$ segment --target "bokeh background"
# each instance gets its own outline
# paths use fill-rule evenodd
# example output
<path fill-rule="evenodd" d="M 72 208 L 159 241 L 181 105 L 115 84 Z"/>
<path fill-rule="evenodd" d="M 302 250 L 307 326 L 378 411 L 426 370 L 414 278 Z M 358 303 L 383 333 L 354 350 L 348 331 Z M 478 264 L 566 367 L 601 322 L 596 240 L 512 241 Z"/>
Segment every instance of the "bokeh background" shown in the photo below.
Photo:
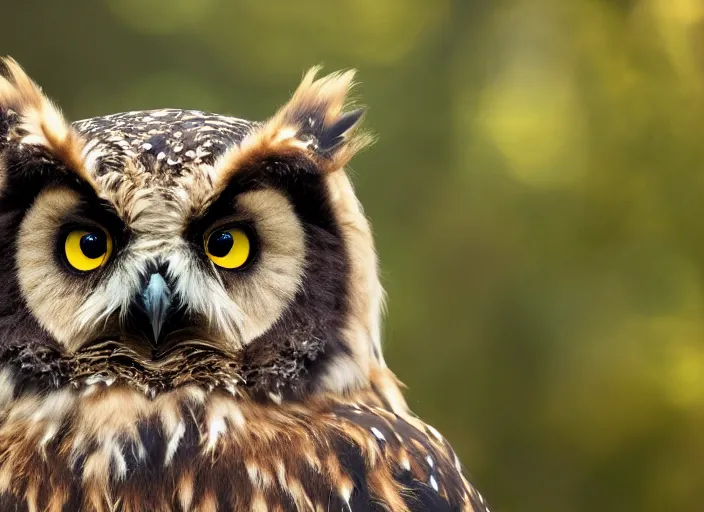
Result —
<path fill-rule="evenodd" d="M 387 360 L 405 383 L 412 408 L 440 429 L 455 444 L 473 480 L 497 511 L 691 511 L 704 509 L 704 145 L 704 1 L 695 0 L 303 0 L 274 2 L 258 0 L 134 0 L 0 1 L 0 53 L 14 55 L 73 119 L 123 110 L 172 106 L 210 110 L 263 120 L 288 96 L 308 67 L 321 62 L 330 70 L 356 66 L 362 84 L 356 91 L 369 107 L 367 125 L 379 135 L 379 143 L 356 159 L 352 169 L 359 193 L 375 228 L 389 300 L 385 333 Z"/>

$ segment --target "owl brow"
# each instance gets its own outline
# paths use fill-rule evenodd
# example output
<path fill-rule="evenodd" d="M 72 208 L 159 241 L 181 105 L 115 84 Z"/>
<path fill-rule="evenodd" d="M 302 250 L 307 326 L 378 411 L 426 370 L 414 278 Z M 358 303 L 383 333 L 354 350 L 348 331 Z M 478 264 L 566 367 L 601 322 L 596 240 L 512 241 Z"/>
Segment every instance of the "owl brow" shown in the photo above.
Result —
<path fill-rule="evenodd" d="M 97 223 L 107 229 L 114 237 L 126 231 L 126 227 L 113 205 L 109 202 L 105 200 L 91 195 L 87 196 L 81 195 L 82 200 L 79 204 L 77 210 L 71 212 L 63 218 L 64 223 L 80 224 Z"/>
<path fill-rule="evenodd" d="M 42 155 L 29 155 L 24 152 L 10 151 L 5 152 L 3 166 L 0 162 L 0 169 L 2 176 L 2 195 L 0 200 L 19 208 L 28 207 L 43 190 L 60 187 L 67 188 L 86 198 L 98 201 L 98 196 L 93 186 L 74 173 L 64 167 L 62 163 L 51 160 Z"/>

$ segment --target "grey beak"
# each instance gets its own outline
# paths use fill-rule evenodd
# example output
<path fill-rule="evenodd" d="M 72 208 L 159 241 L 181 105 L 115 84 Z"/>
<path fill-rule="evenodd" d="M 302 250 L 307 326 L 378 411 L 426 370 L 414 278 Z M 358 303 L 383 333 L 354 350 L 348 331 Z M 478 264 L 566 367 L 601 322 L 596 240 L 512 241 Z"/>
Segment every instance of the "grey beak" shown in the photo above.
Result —
<path fill-rule="evenodd" d="M 162 328 L 167 318 L 172 301 L 172 293 L 163 277 L 160 273 L 151 274 L 147 287 L 142 292 L 141 297 L 143 308 L 149 319 L 154 337 L 154 341 L 158 342 Z"/>

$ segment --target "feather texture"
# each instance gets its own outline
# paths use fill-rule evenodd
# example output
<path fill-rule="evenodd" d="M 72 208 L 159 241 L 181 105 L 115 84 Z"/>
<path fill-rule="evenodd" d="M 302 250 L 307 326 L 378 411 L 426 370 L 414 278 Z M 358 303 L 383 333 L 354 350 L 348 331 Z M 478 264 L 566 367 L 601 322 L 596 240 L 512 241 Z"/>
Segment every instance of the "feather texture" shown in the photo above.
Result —
<path fill-rule="evenodd" d="M 365 390 L 346 397 L 321 395 L 304 403 L 263 403 L 235 397 L 225 391 L 208 393 L 197 387 L 187 386 L 150 400 L 131 388 L 103 383 L 42 393 L 21 389 L 11 371 L 0 372 L 3 390 L 0 429 L 0 503 L 13 503 L 17 510 L 158 511 L 183 510 L 387 510 L 400 511 L 443 510 L 486 511 L 482 497 L 463 478 L 456 454 L 438 432 L 410 415 L 399 415 L 387 409 L 381 396 Z"/>
<path fill-rule="evenodd" d="M 409 412 L 398 380 L 387 367 L 381 350 L 380 331 L 383 296 L 370 226 L 343 167 L 371 138 L 358 130 L 363 110 L 345 110 L 354 74 L 351 70 L 316 79 L 317 67 L 307 73 L 291 99 L 268 120 L 261 123 L 190 110 L 168 109 L 107 115 L 70 124 L 14 61 L 6 58 L 0 82 L 0 247 L 0 390 L 0 510 L 65 512 L 274 511 L 489 511 L 481 497 L 463 475 L 461 463 L 444 437 Z M 113 250 L 90 272 L 70 267 L 65 249 L 68 234 L 76 231 L 108 237 Z M 212 233 L 247 232 L 247 263 L 236 270 L 220 268 L 207 249 Z M 144 306 L 145 291 L 151 281 L 160 283 L 154 294 L 167 296 L 156 332 Z"/>

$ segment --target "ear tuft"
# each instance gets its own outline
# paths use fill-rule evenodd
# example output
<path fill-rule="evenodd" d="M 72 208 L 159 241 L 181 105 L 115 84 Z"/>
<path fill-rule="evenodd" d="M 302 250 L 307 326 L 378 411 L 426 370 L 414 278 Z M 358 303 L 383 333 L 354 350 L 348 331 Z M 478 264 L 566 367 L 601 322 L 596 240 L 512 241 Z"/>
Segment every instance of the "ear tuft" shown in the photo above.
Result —
<path fill-rule="evenodd" d="M 272 128 L 285 125 L 294 126 L 304 129 L 307 124 L 314 123 L 319 130 L 321 126 L 329 126 L 335 123 L 341 115 L 348 94 L 353 85 L 354 70 L 333 73 L 319 79 L 315 78 L 321 67 L 314 67 L 306 73 L 301 83 L 287 104 L 285 104 L 269 122 L 273 124 Z"/>
<path fill-rule="evenodd" d="M 321 67 L 314 67 L 306 73 L 301 83 L 287 104 L 282 107 L 273 118 L 264 125 L 264 130 L 273 133 L 283 134 L 295 132 L 295 138 L 306 143 L 308 148 L 317 156 L 323 158 L 321 163 L 327 171 L 343 168 L 355 153 L 371 142 L 371 137 L 364 134 L 357 134 L 356 129 L 364 113 L 364 109 L 358 109 L 348 112 L 343 112 L 350 91 L 353 86 L 354 70 L 334 73 L 318 79 L 315 78 Z"/>
<path fill-rule="evenodd" d="M 316 134 L 318 145 L 318 150 L 323 154 L 327 154 L 333 152 L 340 144 L 344 143 L 346 135 L 352 132 L 357 125 L 361 120 L 365 112 L 364 108 L 360 108 L 350 112 L 344 113 L 330 126 L 325 127 Z M 312 131 L 315 127 L 311 127 Z"/>
<path fill-rule="evenodd" d="M 0 59 L 0 121 L 6 127 L 6 138 L 15 138 L 19 145 L 32 146 L 45 151 L 89 183 L 92 181 L 84 169 L 82 152 L 84 145 L 83 140 L 66 121 L 56 106 L 48 99 L 14 59 L 7 57 Z"/>
<path fill-rule="evenodd" d="M 322 78 L 315 79 L 320 67 L 314 67 L 306 73 L 301 83 L 289 101 L 271 118 L 257 127 L 245 137 L 241 144 L 227 152 L 216 165 L 216 172 L 221 188 L 239 168 L 273 156 L 304 156 L 314 161 L 322 172 L 331 172 L 343 168 L 356 153 L 371 143 L 372 137 L 357 130 L 364 113 L 364 108 L 344 112 L 348 94 L 353 85 L 355 71 L 351 70 L 331 74 Z"/>

